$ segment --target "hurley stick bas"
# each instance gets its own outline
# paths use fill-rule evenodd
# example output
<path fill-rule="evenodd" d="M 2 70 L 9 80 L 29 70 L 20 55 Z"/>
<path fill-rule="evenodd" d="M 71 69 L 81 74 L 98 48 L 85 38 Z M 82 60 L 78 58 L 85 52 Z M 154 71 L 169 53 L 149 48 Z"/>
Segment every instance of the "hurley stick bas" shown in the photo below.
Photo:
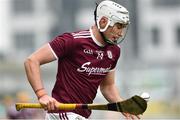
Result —
<path fill-rule="evenodd" d="M 136 95 L 126 100 L 119 102 L 110 103 L 106 104 L 68 104 L 59 103 L 58 108 L 60 110 L 67 110 L 82 109 L 99 110 L 115 111 L 120 112 L 129 113 L 135 115 L 143 114 L 145 111 L 147 107 L 147 102 L 141 97 Z M 18 111 L 22 109 L 29 108 L 34 108 L 41 109 L 44 107 L 41 104 L 37 103 L 16 103 L 16 110 Z"/>

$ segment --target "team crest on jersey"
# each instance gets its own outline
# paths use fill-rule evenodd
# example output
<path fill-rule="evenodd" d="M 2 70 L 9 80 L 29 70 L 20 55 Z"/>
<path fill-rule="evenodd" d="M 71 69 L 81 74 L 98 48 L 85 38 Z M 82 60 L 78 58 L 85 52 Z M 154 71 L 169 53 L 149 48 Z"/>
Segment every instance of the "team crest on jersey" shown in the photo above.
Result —
<path fill-rule="evenodd" d="M 97 59 L 103 59 L 104 54 L 103 51 L 96 51 L 97 55 Z"/>
<path fill-rule="evenodd" d="M 108 58 L 112 59 L 113 58 L 112 53 L 109 49 L 107 52 L 107 54 Z"/>

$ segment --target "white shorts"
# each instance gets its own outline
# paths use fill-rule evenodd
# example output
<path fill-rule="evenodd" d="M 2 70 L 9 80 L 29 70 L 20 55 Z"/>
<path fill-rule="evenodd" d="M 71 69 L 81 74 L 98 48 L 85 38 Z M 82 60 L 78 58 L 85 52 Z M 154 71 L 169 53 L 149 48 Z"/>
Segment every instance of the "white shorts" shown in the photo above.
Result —
<path fill-rule="evenodd" d="M 66 112 L 64 113 L 46 113 L 45 120 L 89 120 L 84 117 L 78 114 L 71 112 Z"/>

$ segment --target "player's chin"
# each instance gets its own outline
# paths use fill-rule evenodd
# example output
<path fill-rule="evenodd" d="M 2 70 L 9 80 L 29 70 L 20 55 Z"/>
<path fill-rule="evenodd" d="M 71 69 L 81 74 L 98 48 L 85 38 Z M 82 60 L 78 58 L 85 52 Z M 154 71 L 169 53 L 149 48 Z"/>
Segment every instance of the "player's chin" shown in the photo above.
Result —
<path fill-rule="evenodd" d="M 117 39 L 112 39 L 114 40 L 111 40 L 114 44 L 117 43 Z"/>
<path fill-rule="evenodd" d="M 117 42 L 120 37 L 114 36 L 110 39 L 114 42 Z"/>

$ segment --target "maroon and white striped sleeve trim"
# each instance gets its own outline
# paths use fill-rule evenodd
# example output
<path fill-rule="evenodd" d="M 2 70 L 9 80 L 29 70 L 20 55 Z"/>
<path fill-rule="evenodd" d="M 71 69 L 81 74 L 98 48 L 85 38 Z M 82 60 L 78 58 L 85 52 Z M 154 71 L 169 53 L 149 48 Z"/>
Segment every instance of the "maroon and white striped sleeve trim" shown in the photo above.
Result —
<path fill-rule="evenodd" d="M 52 48 L 51 47 L 49 43 L 48 44 L 48 45 L 51 50 L 51 51 L 56 59 L 57 61 L 58 59 L 58 58 L 56 54 Z"/>

